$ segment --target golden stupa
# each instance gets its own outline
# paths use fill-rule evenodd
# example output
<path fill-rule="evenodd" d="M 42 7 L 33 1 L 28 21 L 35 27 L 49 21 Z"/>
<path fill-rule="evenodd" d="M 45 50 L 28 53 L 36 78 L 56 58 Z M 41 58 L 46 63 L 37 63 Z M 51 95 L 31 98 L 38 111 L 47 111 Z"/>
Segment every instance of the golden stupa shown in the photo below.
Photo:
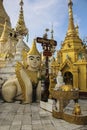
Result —
<path fill-rule="evenodd" d="M 73 4 L 72 0 L 69 0 L 68 5 L 68 12 L 69 16 L 68 29 L 64 40 L 61 45 L 61 49 L 57 51 L 57 58 L 56 56 L 57 62 L 55 66 L 51 65 L 53 66 L 51 66 L 52 70 L 56 75 L 60 69 L 62 72 L 63 77 L 65 84 L 72 85 L 74 89 L 75 88 L 80 90 L 80 94 L 84 93 L 82 94 L 86 95 L 87 93 L 87 48 L 86 46 L 80 38 L 79 36 L 79 32 L 78 28 L 80 27 L 74 25 L 73 11 L 72 8 Z"/>
<path fill-rule="evenodd" d="M 8 33 L 11 27 L 11 24 L 10 19 L 5 10 L 3 6 L 3 0 L 0 0 L 0 36 L 1 36 L 4 26 L 3 24 L 5 23 L 5 20 L 7 20 L 8 31 Z"/>

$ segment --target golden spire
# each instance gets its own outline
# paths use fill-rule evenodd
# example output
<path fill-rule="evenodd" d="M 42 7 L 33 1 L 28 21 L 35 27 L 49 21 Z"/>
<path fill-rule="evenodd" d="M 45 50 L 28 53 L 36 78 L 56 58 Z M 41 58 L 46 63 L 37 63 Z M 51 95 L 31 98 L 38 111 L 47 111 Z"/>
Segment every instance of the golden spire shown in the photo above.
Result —
<path fill-rule="evenodd" d="M 22 35 L 26 35 L 28 33 L 28 29 L 27 29 L 24 21 L 23 8 L 23 4 L 24 6 L 23 0 L 20 0 L 20 12 L 18 21 L 16 26 L 16 30 L 18 33 L 18 34 Z"/>
<path fill-rule="evenodd" d="M 69 21 L 68 28 L 65 39 L 62 45 L 62 49 L 64 49 L 69 48 L 67 49 L 77 48 L 75 49 L 82 47 L 82 41 L 79 37 L 78 32 L 78 28 L 75 27 L 74 22 L 73 16 L 73 12 L 72 8 L 73 4 L 72 0 L 68 0 L 69 16 Z"/>
<path fill-rule="evenodd" d="M 36 44 L 36 40 L 34 38 L 31 49 L 29 50 L 28 55 L 40 55 L 39 51 L 37 49 Z"/>
<path fill-rule="evenodd" d="M 72 8 L 73 4 L 72 0 L 69 0 L 68 4 L 69 10 L 69 23 L 68 28 L 67 35 L 74 35 L 76 33 L 75 30 L 74 22 L 73 17 L 73 12 Z"/>
<path fill-rule="evenodd" d="M 7 20 L 5 20 L 4 29 L 1 36 L 0 41 L 2 43 L 6 43 L 8 39 L 8 32 L 7 34 L 8 31 Z"/>

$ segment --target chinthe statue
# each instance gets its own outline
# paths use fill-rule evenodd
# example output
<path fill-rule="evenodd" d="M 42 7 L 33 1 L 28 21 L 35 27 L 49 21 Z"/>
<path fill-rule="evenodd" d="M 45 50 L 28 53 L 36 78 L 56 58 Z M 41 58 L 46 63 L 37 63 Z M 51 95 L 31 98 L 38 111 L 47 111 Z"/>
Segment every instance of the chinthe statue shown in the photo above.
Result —
<path fill-rule="evenodd" d="M 25 59 L 24 63 L 17 62 L 15 69 L 16 75 L 13 79 L 13 77 L 7 80 L 2 87 L 2 95 L 5 101 L 9 102 L 13 102 L 15 100 L 22 100 L 23 103 L 30 103 L 38 101 L 40 101 L 41 97 L 41 83 L 39 79 L 40 79 L 39 76 L 40 76 L 39 71 L 41 63 L 41 56 L 36 47 L 36 44 L 34 39 L 32 46 L 32 47 L 28 53 L 27 52 L 26 61 Z"/>

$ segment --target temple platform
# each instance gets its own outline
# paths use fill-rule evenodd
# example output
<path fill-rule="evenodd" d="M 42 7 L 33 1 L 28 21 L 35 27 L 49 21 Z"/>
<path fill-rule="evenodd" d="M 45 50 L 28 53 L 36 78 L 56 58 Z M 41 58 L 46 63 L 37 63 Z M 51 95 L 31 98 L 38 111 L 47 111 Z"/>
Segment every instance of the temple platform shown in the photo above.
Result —
<path fill-rule="evenodd" d="M 52 113 L 45 110 L 41 108 L 39 103 L 25 104 L 27 105 L 22 104 L 21 105 L 19 101 L 17 101 L 13 103 L 9 103 L 3 102 L 1 99 L 0 102 L 0 130 L 87 130 L 87 125 L 78 125 L 69 123 L 61 119 L 57 119 L 53 117 L 52 118 Z M 79 100 L 81 107 L 82 105 L 82 110 L 83 108 L 85 114 L 87 114 L 87 100 Z M 72 106 L 73 102 L 71 102 L 67 109 L 67 110 L 69 113 L 68 109 L 71 110 L 72 110 Z"/>

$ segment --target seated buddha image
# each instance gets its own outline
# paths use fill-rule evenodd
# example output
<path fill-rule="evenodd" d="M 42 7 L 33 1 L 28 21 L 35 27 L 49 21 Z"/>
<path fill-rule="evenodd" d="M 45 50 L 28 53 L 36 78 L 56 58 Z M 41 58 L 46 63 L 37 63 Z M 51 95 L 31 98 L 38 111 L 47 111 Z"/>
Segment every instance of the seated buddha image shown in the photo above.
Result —
<path fill-rule="evenodd" d="M 35 40 L 34 40 L 31 48 L 27 54 L 26 56 L 25 65 L 22 61 L 22 64 L 21 62 L 17 62 L 15 69 L 16 76 L 12 77 L 6 81 L 2 87 L 2 95 L 4 100 L 8 102 L 13 102 L 15 100 L 20 100 L 24 103 L 30 103 L 38 101 L 40 101 L 41 97 L 41 81 L 39 80 L 40 72 L 39 73 L 41 62 L 41 56 L 36 47 L 36 43 Z"/>
<path fill-rule="evenodd" d="M 57 83 L 55 86 L 56 87 L 53 89 L 58 90 L 62 87 L 61 86 L 65 85 L 64 81 L 63 80 L 63 78 L 62 73 L 63 72 L 59 71 L 56 79 Z"/>

